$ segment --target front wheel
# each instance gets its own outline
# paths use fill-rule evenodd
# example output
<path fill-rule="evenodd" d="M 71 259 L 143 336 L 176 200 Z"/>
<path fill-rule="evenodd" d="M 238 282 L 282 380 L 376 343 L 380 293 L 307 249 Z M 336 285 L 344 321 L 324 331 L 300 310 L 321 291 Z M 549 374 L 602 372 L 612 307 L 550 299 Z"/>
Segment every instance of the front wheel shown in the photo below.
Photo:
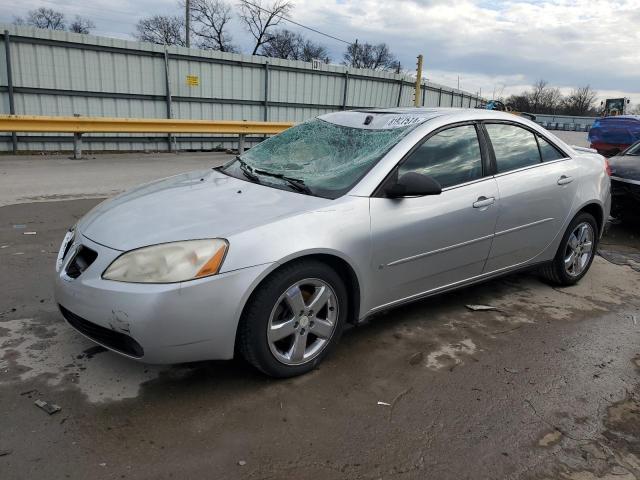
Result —
<path fill-rule="evenodd" d="M 348 297 L 344 283 L 336 272 L 326 264 L 313 260 L 305 260 L 281 267 L 262 283 L 249 301 L 239 327 L 239 348 L 246 360 L 264 373 L 276 377 L 289 377 L 303 374 L 313 369 L 329 354 L 340 338 L 348 310 Z"/>
<path fill-rule="evenodd" d="M 598 237 L 598 227 L 595 219 L 591 214 L 584 212 L 577 215 L 570 224 L 565 233 L 553 261 L 541 269 L 542 275 L 552 283 L 563 286 L 574 285 L 585 275 L 590 267 L 596 252 Z"/>

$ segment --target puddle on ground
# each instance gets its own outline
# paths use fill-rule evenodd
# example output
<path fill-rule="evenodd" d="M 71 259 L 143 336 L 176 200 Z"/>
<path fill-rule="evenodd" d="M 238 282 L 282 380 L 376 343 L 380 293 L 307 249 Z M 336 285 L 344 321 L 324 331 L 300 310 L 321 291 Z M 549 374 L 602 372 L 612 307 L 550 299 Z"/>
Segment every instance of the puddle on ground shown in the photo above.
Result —
<path fill-rule="evenodd" d="M 558 431 L 545 434 L 539 442 L 542 447 L 556 444 L 562 437 L 567 439 L 562 443 L 560 449 L 555 455 L 559 463 L 552 467 L 555 471 L 552 476 L 544 475 L 543 479 L 592 480 L 637 480 L 640 476 L 640 399 L 640 384 L 636 384 L 632 389 L 627 390 L 626 396 L 621 400 L 610 404 L 602 412 L 604 417 L 596 420 L 601 423 L 601 431 L 589 439 L 577 438 L 567 433 L 566 437 Z M 637 355 L 632 361 L 638 360 Z"/>
<path fill-rule="evenodd" d="M 602 248 L 598 249 L 598 254 L 605 259 L 610 262 L 617 265 L 626 265 L 639 272 L 640 272 L 640 253 L 635 252 L 619 251 Z"/>
<path fill-rule="evenodd" d="M 411 323 L 404 322 L 394 327 L 394 337 L 405 341 L 414 351 L 409 361 L 411 365 L 420 365 L 433 370 L 452 369 L 462 364 L 476 353 L 488 348 L 493 340 L 508 339 L 510 333 L 531 324 L 541 321 L 557 321 L 578 319 L 582 316 L 616 309 L 623 320 L 628 322 L 631 329 L 640 331 L 639 313 L 635 307 L 626 308 L 629 299 L 637 296 L 639 283 L 637 273 L 629 268 L 612 264 L 597 256 L 590 272 L 578 285 L 562 288 L 555 288 L 539 280 L 536 275 L 518 274 L 461 290 L 459 294 L 445 294 L 441 305 L 435 296 L 425 302 L 406 306 L 397 311 L 390 310 L 386 315 L 403 317 Z M 486 304 L 497 308 L 491 311 L 470 311 L 464 306 L 468 303 Z"/>
<path fill-rule="evenodd" d="M 0 385 L 37 379 L 42 380 L 52 386 L 75 386 L 93 403 L 138 397 L 143 383 L 156 378 L 166 367 L 145 365 L 123 357 L 106 350 L 85 338 L 63 322 L 46 326 L 31 317 L 0 322 Z"/>
<path fill-rule="evenodd" d="M 640 285 L 637 272 L 626 266 L 615 265 L 596 255 L 589 273 L 578 284 L 570 287 L 554 287 L 538 281 L 532 276 L 512 276 L 500 281 L 510 287 L 509 295 L 503 295 L 493 301 L 485 299 L 509 316 L 511 321 L 528 321 L 548 318 L 561 320 L 574 318 L 578 312 L 607 311 L 613 306 L 625 305 L 629 297 L 636 296 Z"/>

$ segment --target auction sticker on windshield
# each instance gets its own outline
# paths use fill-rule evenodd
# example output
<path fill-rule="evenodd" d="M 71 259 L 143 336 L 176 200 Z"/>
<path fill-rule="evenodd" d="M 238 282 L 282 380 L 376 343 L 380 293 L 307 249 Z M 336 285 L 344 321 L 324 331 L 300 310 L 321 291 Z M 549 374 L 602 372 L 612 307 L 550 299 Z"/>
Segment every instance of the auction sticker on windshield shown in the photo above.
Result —
<path fill-rule="evenodd" d="M 421 116 L 405 115 L 399 115 L 391 118 L 387 121 L 383 128 L 395 128 L 408 126 L 424 122 L 427 118 Z"/>

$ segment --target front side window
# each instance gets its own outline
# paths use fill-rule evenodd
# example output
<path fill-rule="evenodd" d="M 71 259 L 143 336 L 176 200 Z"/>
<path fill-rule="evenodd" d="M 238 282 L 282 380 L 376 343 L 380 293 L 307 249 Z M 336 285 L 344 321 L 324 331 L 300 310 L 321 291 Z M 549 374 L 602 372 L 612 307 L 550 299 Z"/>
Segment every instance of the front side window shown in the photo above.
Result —
<path fill-rule="evenodd" d="M 444 130 L 430 137 L 407 158 L 400 166 L 398 170 L 398 176 L 411 172 L 415 172 L 432 177 L 444 188 L 474 180 L 482 177 L 482 158 L 476 128 L 472 125 L 465 125 Z"/>
<path fill-rule="evenodd" d="M 315 119 L 290 128 L 278 135 L 269 138 L 253 147 L 235 160 L 223 167 L 222 171 L 233 176 L 276 188 L 289 189 L 326 198 L 337 198 L 353 187 L 366 173 L 377 162 L 403 137 L 417 125 L 410 125 L 396 128 L 370 129 L 345 126 L 319 119 Z"/>
<path fill-rule="evenodd" d="M 486 129 L 490 139 L 495 155 L 497 167 L 497 172 L 501 173 L 528 166 L 537 164 L 541 162 L 540 152 L 534 134 L 527 130 L 517 126 L 508 124 L 486 124 Z"/>
<path fill-rule="evenodd" d="M 542 137 L 538 135 L 538 142 L 539 144 L 541 157 L 543 162 L 561 159 L 567 157 L 555 147 L 548 142 Z"/>

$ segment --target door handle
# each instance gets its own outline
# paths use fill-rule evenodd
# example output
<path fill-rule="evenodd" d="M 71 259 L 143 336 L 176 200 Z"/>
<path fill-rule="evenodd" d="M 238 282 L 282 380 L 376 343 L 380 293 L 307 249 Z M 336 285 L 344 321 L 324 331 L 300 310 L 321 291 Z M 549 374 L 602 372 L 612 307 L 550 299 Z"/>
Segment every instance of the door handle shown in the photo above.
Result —
<path fill-rule="evenodd" d="M 473 204 L 473 208 L 480 208 L 487 207 L 495 203 L 495 197 L 490 197 L 480 196 Z"/>
<path fill-rule="evenodd" d="M 557 184 L 560 185 L 565 185 L 570 183 L 573 181 L 573 177 L 563 175 L 557 180 Z"/>

